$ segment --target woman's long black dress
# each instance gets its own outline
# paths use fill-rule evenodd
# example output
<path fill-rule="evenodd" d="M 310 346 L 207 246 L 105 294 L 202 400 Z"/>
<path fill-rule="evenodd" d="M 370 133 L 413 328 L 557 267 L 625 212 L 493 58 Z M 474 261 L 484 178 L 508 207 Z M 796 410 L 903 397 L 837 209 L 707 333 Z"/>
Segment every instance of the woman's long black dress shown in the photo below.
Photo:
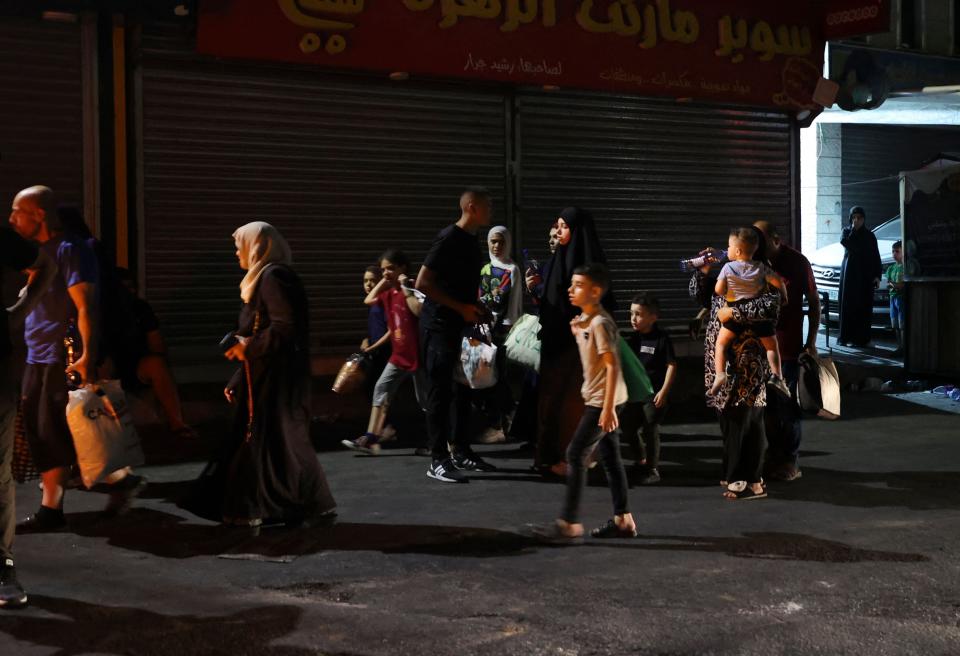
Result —
<path fill-rule="evenodd" d="M 559 214 L 571 228 L 571 239 L 567 245 L 558 247 L 548 263 L 539 309 L 541 350 L 540 385 L 538 396 L 536 466 L 547 467 L 564 461 L 567 447 L 583 413 L 582 384 L 582 367 L 576 342 L 571 331 L 570 322 L 580 311 L 569 303 L 568 292 L 574 268 L 587 263 L 607 263 L 592 214 L 582 208 L 568 207 Z M 602 300 L 603 307 L 612 313 L 616 306 L 613 294 L 609 290 Z"/>
<path fill-rule="evenodd" d="M 749 324 L 759 321 L 776 321 L 779 315 L 779 296 L 773 292 L 738 304 L 735 311 L 737 320 L 747 325 L 745 330 L 735 338 L 730 347 L 732 355 L 730 359 L 735 375 L 729 378 L 716 395 L 705 396 L 707 405 L 717 411 L 723 439 L 722 479 L 729 482 L 742 481 L 752 484 L 760 482 L 766 439 L 764 420 L 764 409 L 767 404 L 766 383 L 769 372 L 765 349 Z M 716 313 L 727 304 L 722 296 L 714 294 L 715 278 L 695 270 L 689 284 L 690 295 L 702 306 L 710 310 L 709 320 L 706 324 L 704 370 L 705 389 L 711 389 L 715 378 L 714 354 L 717 336 L 721 327 Z"/>
<path fill-rule="evenodd" d="M 871 337 L 871 322 L 873 309 L 874 281 L 882 276 L 882 264 L 875 235 L 864 226 L 857 230 L 845 229 L 841 242 L 845 248 L 845 252 L 841 272 L 839 296 L 840 314 L 840 328 L 839 341 L 860 346 L 868 344 Z"/>
<path fill-rule="evenodd" d="M 293 269 L 275 263 L 265 270 L 250 301 L 241 309 L 237 335 L 250 337 L 246 350 L 247 360 L 227 386 L 235 391 L 236 412 L 232 428 L 221 448 L 202 475 L 187 508 L 199 515 L 216 521 L 258 519 L 291 523 L 310 520 L 333 510 L 336 505 L 309 438 L 310 413 L 309 338 L 308 303 L 301 281 Z M 252 421 L 248 400 L 253 398 Z"/>

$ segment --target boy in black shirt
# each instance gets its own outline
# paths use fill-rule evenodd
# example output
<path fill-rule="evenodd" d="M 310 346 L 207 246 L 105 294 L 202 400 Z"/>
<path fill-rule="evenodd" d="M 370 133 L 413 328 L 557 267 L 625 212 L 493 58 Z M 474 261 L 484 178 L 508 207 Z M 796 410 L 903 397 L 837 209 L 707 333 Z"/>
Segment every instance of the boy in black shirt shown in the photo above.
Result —
<path fill-rule="evenodd" d="M 454 382 L 454 373 L 459 362 L 463 328 L 481 320 L 483 312 L 477 302 L 481 268 L 483 263 L 476 235 L 479 229 L 490 225 L 491 203 L 489 192 L 482 188 L 470 188 L 462 194 L 460 200 L 461 218 L 439 233 L 426 257 L 416 281 L 416 288 L 426 296 L 420 317 L 420 364 L 423 368 L 427 384 L 425 403 L 427 430 L 432 452 L 432 461 L 426 476 L 442 482 L 463 483 L 470 481 L 461 470 L 490 471 L 495 469 L 471 451 L 466 428 L 470 405 L 469 388 Z"/>
<path fill-rule="evenodd" d="M 676 374 L 676 360 L 672 343 L 668 335 L 660 329 L 657 323 L 659 315 L 659 301 L 653 294 L 641 292 L 631 300 L 630 319 L 635 332 L 626 340 L 645 368 L 655 391 L 654 397 L 647 402 L 628 404 L 624 417 L 624 433 L 634 450 L 637 466 L 641 471 L 640 485 L 655 484 L 661 480 L 658 469 L 660 450 L 660 424 L 665 416 L 668 395 Z"/>

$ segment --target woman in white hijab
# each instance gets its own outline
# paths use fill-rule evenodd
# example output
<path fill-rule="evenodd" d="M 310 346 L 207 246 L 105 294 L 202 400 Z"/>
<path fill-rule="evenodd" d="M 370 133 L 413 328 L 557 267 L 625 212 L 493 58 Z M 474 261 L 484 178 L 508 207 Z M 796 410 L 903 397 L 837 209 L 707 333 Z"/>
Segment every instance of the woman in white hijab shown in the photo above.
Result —
<path fill-rule="evenodd" d="M 523 279 L 519 268 L 511 258 L 512 239 L 509 230 L 503 226 L 495 226 L 489 230 L 487 239 L 490 261 L 481 268 L 480 301 L 493 312 L 496 318 L 493 334 L 494 341 L 498 346 L 497 367 L 500 372 L 497 383 L 493 388 L 475 395 L 488 418 L 489 425 L 479 438 L 482 443 L 505 442 L 505 431 L 513 414 L 514 402 L 507 378 L 507 366 L 504 344 L 509 328 L 521 317 L 523 310 Z"/>
<path fill-rule="evenodd" d="M 519 268 L 511 258 L 512 239 L 509 230 L 504 226 L 496 226 L 490 229 L 487 239 L 488 243 L 490 262 L 482 267 L 481 274 L 480 300 L 497 315 L 497 327 L 502 326 L 508 330 L 522 314 L 523 293 L 522 288 L 523 281 Z"/>
<path fill-rule="evenodd" d="M 255 529 L 264 523 L 298 524 L 333 515 L 335 503 L 309 438 L 310 411 L 309 330 L 307 295 L 298 276 L 292 268 L 291 250 L 281 234 L 270 224 L 257 221 L 242 226 L 233 235 L 240 267 L 247 271 L 239 287 L 243 303 L 236 332 L 236 343 L 225 350 L 225 357 L 242 364 L 224 390 L 227 400 L 237 407 L 233 427 L 216 456 L 205 469 L 187 508 L 206 518 Z"/>

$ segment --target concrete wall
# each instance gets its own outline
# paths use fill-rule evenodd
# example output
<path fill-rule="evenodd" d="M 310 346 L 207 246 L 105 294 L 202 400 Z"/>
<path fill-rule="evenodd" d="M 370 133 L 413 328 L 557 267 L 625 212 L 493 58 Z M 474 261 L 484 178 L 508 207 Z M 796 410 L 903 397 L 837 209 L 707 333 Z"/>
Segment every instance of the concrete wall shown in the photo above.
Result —
<path fill-rule="evenodd" d="M 841 182 L 841 124 L 816 123 L 801 132 L 801 250 L 808 254 L 819 248 L 839 240 L 842 227 Z"/>

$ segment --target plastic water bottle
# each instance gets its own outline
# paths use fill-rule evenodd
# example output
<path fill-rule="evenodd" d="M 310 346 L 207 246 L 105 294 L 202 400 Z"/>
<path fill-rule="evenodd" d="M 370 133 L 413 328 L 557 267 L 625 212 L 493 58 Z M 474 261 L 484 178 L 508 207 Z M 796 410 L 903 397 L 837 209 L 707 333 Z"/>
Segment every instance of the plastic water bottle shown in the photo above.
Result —
<path fill-rule="evenodd" d="M 700 268 L 708 264 L 722 264 L 728 260 L 727 251 L 711 248 L 704 253 L 692 258 L 680 260 L 680 268 L 682 272 L 687 273 Z"/>

